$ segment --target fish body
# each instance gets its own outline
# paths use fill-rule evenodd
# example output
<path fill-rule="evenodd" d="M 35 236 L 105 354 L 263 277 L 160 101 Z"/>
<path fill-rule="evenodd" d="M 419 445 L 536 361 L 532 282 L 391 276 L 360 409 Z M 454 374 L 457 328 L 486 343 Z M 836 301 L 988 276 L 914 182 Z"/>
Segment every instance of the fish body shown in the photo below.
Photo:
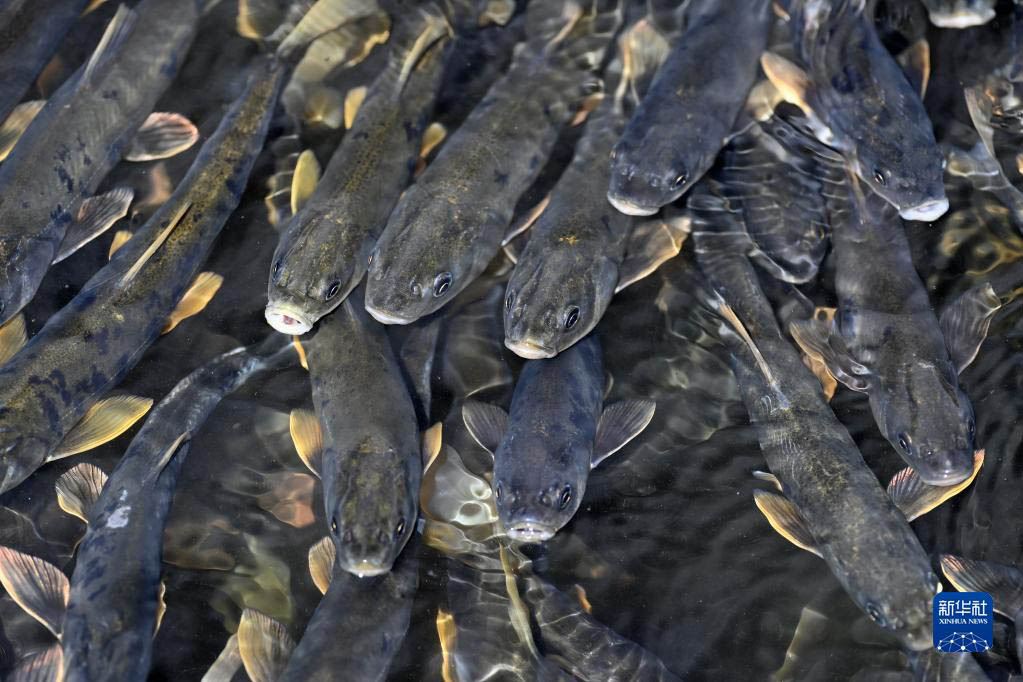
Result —
<path fill-rule="evenodd" d="M 161 556 L 164 528 L 184 461 L 189 451 L 191 439 L 224 397 L 239 388 L 252 374 L 269 366 L 275 355 L 261 355 L 244 346 L 219 356 L 181 380 L 153 411 L 109 477 L 98 500 L 90 509 L 88 529 L 79 547 L 62 636 L 64 681 L 84 682 L 145 680 L 149 673 L 162 565 Z M 289 350 L 289 339 L 275 335 L 276 350 Z"/>
<path fill-rule="evenodd" d="M 631 215 L 652 215 L 661 207 L 677 199 L 708 171 L 733 130 L 733 126 L 757 74 L 757 61 L 767 44 L 770 21 L 770 1 L 756 0 L 748 3 L 720 3 L 715 10 L 698 18 L 679 39 L 657 74 L 611 155 L 611 177 L 606 197 L 618 210 Z M 729 41 L 729 35 L 741 35 L 743 40 Z"/>
<path fill-rule="evenodd" d="M 194 0 L 143 0 L 134 11 L 123 11 L 134 20 L 122 42 L 113 41 L 96 53 L 85 67 L 63 84 L 37 115 L 0 168 L 0 260 L 5 266 L 0 282 L 0 320 L 7 321 L 31 299 L 48 268 L 57 257 L 66 234 L 81 207 L 111 169 L 129 150 L 136 132 L 174 78 L 194 38 L 200 9 Z M 109 29 L 105 38 L 117 32 Z M 119 12 L 112 25 L 123 15 Z"/>
<path fill-rule="evenodd" d="M 7 491 L 22 481 L 45 462 L 68 431 L 105 392 L 116 385 L 160 334 L 165 321 L 195 277 L 226 220 L 239 203 L 250 172 L 263 143 L 282 80 L 283 68 L 268 60 L 256 66 L 248 86 L 223 119 L 172 196 L 85 286 L 0 371 L 0 491 Z"/>
<path fill-rule="evenodd" d="M 375 80 L 349 132 L 335 152 L 313 195 L 289 223 L 274 255 L 268 287 L 267 321 L 279 331 L 296 335 L 306 333 L 318 319 L 338 306 L 363 278 L 372 249 L 402 189 L 408 184 L 420 149 L 420 142 L 443 74 L 447 41 L 439 38 L 422 56 L 406 79 L 402 79 L 404 66 L 416 46 L 410 38 L 408 48 L 395 51 L 383 73 Z"/>
<path fill-rule="evenodd" d="M 419 439 L 414 405 L 384 330 L 364 312 L 361 289 L 357 289 L 333 314 L 323 318 L 307 351 L 315 410 L 323 429 L 322 477 L 324 488 L 325 515 L 341 569 L 362 577 L 388 572 L 410 536 L 415 525 L 421 472 Z"/>
<path fill-rule="evenodd" d="M 589 0 L 578 23 L 570 23 L 562 45 L 530 42 L 521 46 L 507 74 L 490 88 L 486 96 L 445 144 L 434 161 L 400 199 L 376 245 L 367 274 L 366 308 L 378 321 L 390 324 L 407 324 L 438 309 L 480 275 L 498 251 L 517 201 L 542 170 L 562 126 L 568 123 L 582 94 L 587 74 L 597 66 L 621 18 L 617 0 Z M 548 12 L 566 2 L 537 5 L 537 12 Z"/>

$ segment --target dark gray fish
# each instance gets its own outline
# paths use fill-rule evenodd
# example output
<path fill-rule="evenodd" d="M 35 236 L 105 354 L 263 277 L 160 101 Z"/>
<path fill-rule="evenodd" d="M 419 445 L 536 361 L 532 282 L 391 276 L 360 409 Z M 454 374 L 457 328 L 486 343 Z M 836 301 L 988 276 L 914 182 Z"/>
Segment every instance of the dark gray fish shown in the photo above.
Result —
<path fill-rule="evenodd" d="M 611 154 L 611 177 L 607 198 L 618 210 L 631 215 L 650 215 L 678 198 L 708 171 L 733 130 L 733 126 L 757 74 L 757 61 L 767 44 L 770 21 L 770 0 L 755 0 L 747 3 L 720 3 L 715 11 L 706 13 L 685 31 L 659 70 L 643 100 Z M 729 35 L 742 35 L 743 40 L 729 41 Z"/>
<path fill-rule="evenodd" d="M 463 420 L 475 440 L 494 455 L 493 489 L 500 519 L 508 535 L 516 540 L 527 542 L 547 541 L 573 517 L 583 498 L 590 470 L 630 441 L 645 428 L 653 416 L 655 404 L 647 400 L 630 400 L 603 406 L 604 377 L 601 348 L 596 336 L 590 335 L 554 358 L 527 361 L 516 384 L 509 413 L 495 406 L 469 400 L 462 407 Z"/>
<path fill-rule="evenodd" d="M 315 409 L 323 430 L 322 477 L 326 517 L 341 569 L 362 577 L 387 573 L 412 534 L 417 516 L 421 470 L 420 445 L 415 408 L 383 327 L 371 319 L 364 310 L 362 289 L 357 288 L 334 313 L 322 319 L 316 335 L 308 346 L 308 360 Z"/>
<path fill-rule="evenodd" d="M 931 22 L 936 26 L 944 28 L 956 28 L 961 29 L 984 24 L 994 18 L 996 0 L 921 0 L 927 9 Z"/>
<path fill-rule="evenodd" d="M 0 261 L 5 266 L 0 282 L 0 322 L 10 319 L 31 299 L 49 267 L 110 226 L 126 211 L 131 193 L 103 195 L 114 207 L 103 201 L 88 201 L 110 169 L 133 150 L 137 132 L 166 88 L 170 85 L 194 38 L 200 10 L 198 0 L 144 0 L 133 10 L 121 7 L 86 66 L 59 88 L 30 124 L 0 168 Z"/>
<path fill-rule="evenodd" d="M 991 593 L 995 611 L 1014 621 L 1016 634 L 1015 643 L 1017 658 L 1023 661 L 1023 571 L 1016 567 L 988 561 L 968 559 L 948 554 L 942 554 L 940 561 L 943 573 L 957 590 L 963 592 L 978 591 Z"/>
<path fill-rule="evenodd" d="M 251 375 L 293 355 L 290 339 L 275 334 L 257 348 L 237 348 L 213 359 L 183 379 L 155 408 L 108 479 L 100 495 L 87 514 L 89 523 L 70 582 L 70 594 L 62 635 L 64 678 L 67 682 L 145 680 L 149 672 L 162 566 L 161 555 L 164 527 L 191 440 L 224 397 L 238 389 Z"/>
<path fill-rule="evenodd" d="M 447 26 L 439 13 L 421 12 L 418 20 L 409 20 L 408 35 L 397 43 L 382 74 L 375 79 L 350 130 L 334 154 L 314 193 L 289 223 L 275 252 L 268 285 L 267 322 L 281 333 L 305 334 L 319 318 L 337 307 L 363 278 L 371 251 L 402 189 L 408 184 L 420 149 L 420 139 L 430 114 L 443 72 Z"/>
<path fill-rule="evenodd" d="M 230 214 L 239 203 L 251 169 L 262 146 L 285 70 L 276 62 L 264 61 L 256 66 L 247 87 L 222 120 L 171 197 L 85 286 L 0 370 L 0 492 L 13 488 L 46 462 L 75 423 L 138 362 L 144 350 L 158 338 L 165 321 L 192 282 Z"/>
<path fill-rule="evenodd" d="M 931 601 L 941 584 L 930 568 L 930 561 L 902 513 L 896 508 L 862 458 L 854 442 L 825 402 L 819 381 L 805 368 L 798 352 L 782 334 L 753 269 L 743 255 L 701 247 L 699 227 L 708 228 L 721 221 L 721 214 L 708 213 L 695 219 L 693 236 L 701 269 L 723 299 L 722 312 L 733 320 L 722 324 L 722 334 L 732 351 L 731 358 L 743 401 L 757 430 L 762 452 L 772 473 L 780 480 L 786 497 L 758 491 L 757 502 L 776 528 L 797 545 L 821 556 L 854 602 L 880 626 L 895 633 L 910 649 L 921 651 L 931 647 Z"/>
<path fill-rule="evenodd" d="M 797 49 L 808 71 L 769 51 L 760 59 L 765 72 L 787 100 L 801 107 L 810 118 L 818 139 L 842 152 L 859 177 L 877 193 L 899 209 L 900 215 L 907 220 L 934 221 L 949 209 L 943 183 L 943 161 L 919 93 L 878 38 L 864 0 L 836 0 L 830 3 L 813 0 L 791 0 L 790 7 Z"/>
<path fill-rule="evenodd" d="M 376 245 L 367 276 L 366 307 L 377 320 L 389 324 L 407 324 L 440 308 L 481 274 L 498 251 L 517 201 L 541 171 L 561 128 L 568 123 L 582 97 L 589 74 L 599 66 L 621 20 L 620 0 L 588 0 L 582 4 L 560 0 L 532 5 L 527 19 L 531 40 L 520 48 L 508 73 L 491 88 L 485 98 L 445 144 L 438 155 L 398 203 Z"/>

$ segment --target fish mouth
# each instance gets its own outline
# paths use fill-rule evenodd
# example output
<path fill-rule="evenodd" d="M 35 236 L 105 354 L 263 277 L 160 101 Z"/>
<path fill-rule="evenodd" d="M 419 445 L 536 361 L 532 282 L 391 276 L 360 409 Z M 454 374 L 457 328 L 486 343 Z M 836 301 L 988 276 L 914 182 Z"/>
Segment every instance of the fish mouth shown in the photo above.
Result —
<path fill-rule="evenodd" d="M 607 195 L 608 201 L 615 209 L 624 214 L 632 216 L 649 216 L 658 212 L 659 207 L 652 208 L 641 206 L 624 199 L 617 197 L 610 192 Z"/>
<path fill-rule="evenodd" d="M 372 305 L 368 302 L 365 302 L 365 309 L 374 319 L 383 324 L 394 325 L 406 325 L 415 321 L 415 319 L 382 310 Z"/>
<path fill-rule="evenodd" d="M 930 200 L 913 207 L 900 210 L 899 214 L 905 220 L 910 220 L 928 222 L 932 222 L 940 217 L 949 210 L 949 202 L 947 198 L 943 197 L 940 199 Z"/>
<path fill-rule="evenodd" d="M 265 311 L 265 318 L 269 325 L 279 332 L 289 335 L 301 335 L 307 333 L 312 327 L 313 323 L 307 315 L 292 308 L 279 305 L 268 304 Z"/>
<path fill-rule="evenodd" d="M 391 570 L 389 566 L 382 566 L 373 562 L 367 561 L 360 561 L 355 563 L 346 570 L 360 578 L 373 577 L 382 575 L 387 573 Z"/>
<path fill-rule="evenodd" d="M 945 487 L 957 485 L 968 479 L 973 474 L 972 467 L 968 467 L 966 470 L 954 469 L 949 469 L 934 471 L 922 471 L 918 470 L 917 472 L 923 482 L 929 485 Z"/>
<path fill-rule="evenodd" d="M 981 10 L 969 11 L 928 13 L 931 21 L 935 26 L 943 28 L 953 28 L 962 29 L 982 25 L 990 21 L 995 15 L 994 9 L 990 8 L 985 8 Z"/>
<path fill-rule="evenodd" d="M 548 359 L 557 356 L 557 351 L 535 342 L 527 340 L 519 340 L 517 341 L 505 338 L 505 346 L 517 355 L 526 359 Z"/>
<path fill-rule="evenodd" d="M 544 542 L 552 538 L 555 534 L 555 530 L 548 526 L 536 523 L 525 522 L 514 525 L 507 530 L 507 534 L 514 540 L 526 543 L 539 543 Z"/>

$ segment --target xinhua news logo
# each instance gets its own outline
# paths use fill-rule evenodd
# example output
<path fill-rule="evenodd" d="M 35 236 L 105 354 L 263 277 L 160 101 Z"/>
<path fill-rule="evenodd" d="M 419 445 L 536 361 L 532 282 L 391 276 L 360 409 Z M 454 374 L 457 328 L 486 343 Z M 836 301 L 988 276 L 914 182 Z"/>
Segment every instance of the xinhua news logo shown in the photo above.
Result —
<path fill-rule="evenodd" d="M 938 651 L 946 653 L 972 653 L 983 652 L 990 648 L 993 638 L 993 601 L 991 595 L 985 592 L 943 592 L 936 595 L 933 600 L 933 644 Z"/>

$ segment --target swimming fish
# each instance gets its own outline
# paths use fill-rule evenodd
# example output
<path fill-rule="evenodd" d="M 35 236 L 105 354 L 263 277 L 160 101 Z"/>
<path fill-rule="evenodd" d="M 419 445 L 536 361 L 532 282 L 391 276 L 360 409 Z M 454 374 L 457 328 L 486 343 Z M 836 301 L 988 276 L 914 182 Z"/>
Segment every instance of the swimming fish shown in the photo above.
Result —
<path fill-rule="evenodd" d="M 288 224 L 274 255 L 269 278 L 266 317 L 269 324 L 282 333 L 305 334 L 319 318 L 337 307 L 363 278 L 371 251 L 399 195 L 409 180 L 420 149 L 420 141 L 443 73 L 447 27 L 441 14 L 422 11 L 415 18 L 409 17 L 405 39 L 396 38 L 387 66 L 370 88 L 347 135 L 334 154 L 314 192 Z"/>
<path fill-rule="evenodd" d="M 931 22 L 936 26 L 944 28 L 954 28 L 963 29 L 988 23 L 995 15 L 995 0 L 921 0 L 927 9 Z"/>
<path fill-rule="evenodd" d="M 755 0 L 744 3 L 717 3 L 715 11 L 706 13 L 691 24 L 678 39 L 611 153 L 611 177 L 606 199 L 618 210 L 630 215 L 651 215 L 661 207 L 676 200 L 708 171 L 733 130 L 733 126 L 757 74 L 757 61 L 767 44 L 771 3 L 767 0 Z M 742 35 L 742 40 L 729 41 L 729 35 Z"/>
<path fill-rule="evenodd" d="M 481 274 L 498 251 L 517 201 L 541 171 L 561 128 L 571 119 L 620 22 L 620 0 L 587 0 L 583 3 L 559 0 L 548 3 L 533 3 L 527 13 L 527 32 L 531 39 L 520 47 L 507 74 L 491 87 L 485 98 L 446 142 L 434 160 L 398 202 L 373 251 L 367 275 L 366 308 L 378 321 L 388 324 L 407 324 L 440 308 Z"/>
<path fill-rule="evenodd" d="M 0 260 L 5 268 L 0 280 L 0 322 L 11 318 L 32 298 L 51 263 L 61 260 L 108 228 L 125 214 L 133 196 L 131 191 L 119 187 L 99 197 L 91 196 L 111 168 L 122 159 L 146 160 L 170 156 L 191 146 L 199 136 L 194 126 L 178 114 L 153 113 L 153 106 L 174 78 L 189 49 L 196 32 L 201 3 L 197 0 L 143 0 L 133 11 L 122 5 L 86 65 L 66 82 L 41 109 L 0 167 Z"/>
<path fill-rule="evenodd" d="M 1023 661 L 1023 571 L 1016 567 L 988 561 L 969 559 L 949 554 L 943 554 L 940 559 L 941 568 L 946 577 L 958 591 L 967 592 L 978 591 L 991 593 L 995 611 L 1013 620 L 1016 634 L 1016 654 Z"/>
<path fill-rule="evenodd" d="M 209 253 L 220 230 L 241 199 L 250 170 L 263 144 L 284 69 L 270 60 L 255 65 L 249 83 L 203 147 L 189 171 L 172 196 L 84 287 L 0 370 L 0 493 L 15 487 L 49 459 L 90 448 L 124 431 L 140 414 L 128 421 L 117 419 L 94 426 L 101 437 L 76 450 L 62 445 L 74 425 L 138 362 L 144 350 L 156 340 Z"/>
<path fill-rule="evenodd" d="M 590 470 L 619 450 L 646 428 L 654 414 L 655 404 L 648 400 L 628 400 L 603 406 L 604 375 L 600 342 L 591 334 L 554 358 L 527 361 L 516 384 L 509 413 L 496 406 L 469 400 L 462 406 L 463 419 L 474 439 L 494 456 L 493 489 L 501 522 L 510 538 L 525 542 L 543 542 L 550 539 L 574 516 L 584 495 Z"/>
<path fill-rule="evenodd" d="M 875 31 L 864 0 L 838 0 L 829 3 L 812 0 L 791 0 L 789 9 L 796 39 L 796 47 L 807 70 L 773 52 L 765 52 L 761 58 L 761 67 L 786 100 L 804 110 L 821 142 L 841 151 L 862 181 L 896 208 L 905 220 L 935 221 L 949 209 L 943 183 L 943 161 L 918 90 L 912 86 L 898 63 L 885 49 Z"/>

